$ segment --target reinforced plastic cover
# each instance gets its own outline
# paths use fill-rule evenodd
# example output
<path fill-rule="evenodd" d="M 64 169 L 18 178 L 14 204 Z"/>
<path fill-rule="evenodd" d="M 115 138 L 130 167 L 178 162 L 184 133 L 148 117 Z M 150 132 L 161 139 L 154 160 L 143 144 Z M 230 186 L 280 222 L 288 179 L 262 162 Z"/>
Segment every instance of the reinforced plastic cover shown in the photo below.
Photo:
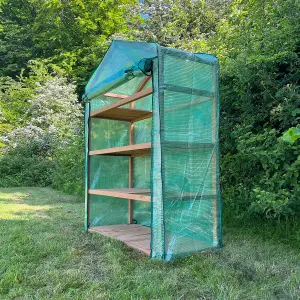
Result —
<path fill-rule="evenodd" d="M 95 226 L 118 224 L 128 224 L 128 203 L 122 199 L 88 194 L 89 189 L 106 189 L 128 188 L 129 181 L 128 168 L 129 158 L 125 156 L 88 156 L 88 150 L 98 150 L 129 145 L 129 127 L 127 122 L 88 117 L 91 112 L 119 100 L 103 95 L 107 92 L 117 94 L 130 95 L 135 92 L 146 75 L 141 66 L 141 62 L 149 58 L 152 62 L 152 76 L 145 88 L 152 87 L 153 94 L 134 102 L 134 108 L 152 111 L 152 118 L 134 122 L 134 144 L 151 142 L 151 156 L 133 157 L 133 188 L 151 189 L 151 202 L 133 201 L 133 219 L 138 224 L 151 227 L 151 258 L 167 260 L 190 253 L 221 247 L 221 206 L 219 160 L 219 64 L 214 56 L 206 54 L 195 54 L 163 47 L 153 43 L 124 41 L 116 40 L 111 45 L 100 65 L 91 78 L 85 89 L 86 109 L 85 119 L 86 191 L 86 229 Z"/>

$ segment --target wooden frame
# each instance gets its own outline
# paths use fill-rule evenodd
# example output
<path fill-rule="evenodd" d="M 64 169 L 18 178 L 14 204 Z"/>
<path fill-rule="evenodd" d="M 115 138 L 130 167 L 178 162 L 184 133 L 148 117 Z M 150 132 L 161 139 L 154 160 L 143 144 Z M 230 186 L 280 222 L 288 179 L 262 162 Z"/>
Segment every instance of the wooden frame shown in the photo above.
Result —
<path fill-rule="evenodd" d="M 149 89 L 142 90 L 131 95 L 117 102 L 113 103 L 109 105 L 94 111 L 90 113 L 90 117 L 100 117 L 101 119 L 101 115 L 120 107 L 121 106 L 123 106 L 132 102 L 140 99 L 152 94 L 152 88 L 147 88 Z"/>
<path fill-rule="evenodd" d="M 137 121 L 149 118 L 152 116 L 152 112 L 143 110 L 139 110 L 130 108 L 117 108 L 119 107 L 106 111 L 103 111 L 93 116 L 95 118 L 99 118 L 112 120 L 116 120 L 130 122 L 137 122 Z"/>
<path fill-rule="evenodd" d="M 104 96 L 106 97 L 110 97 L 120 99 L 124 99 L 128 97 L 128 95 L 119 94 L 109 93 L 105 93 Z"/>
<path fill-rule="evenodd" d="M 125 199 L 141 201 L 150 202 L 150 189 L 125 188 L 121 188 L 119 189 L 92 189 L 88 190 L 89 194 L 97 195 L 106 196 Z M 173 200 L 177 198 L 183 201 L 191 201 L 189 200 L 198 201 L 202 201 L 209 200 L 209 201 L 216 198 L 216 195 L 207 195 L 188 193 L 184 193 L 183 195 L 181 194 L 175 194 L 172 196 L 170 201 L 175 201 Z M 165 199 L 165 202 L 168 202 L 168 199 Z"/>
<path fill-rule="evenodd" d="M 131 157 L 129 157 L 129 188 L 133 188 L 134 186 L 134 159 L 131 155 Z M 134 121 L 141 120 L 142 120 L 143 116 L 141 116 L 131 120 L 129 128 L 129 144 L 132 145 L 134 144 Z M 134 203 L 130 197 L 128 200 L 128 224 L 132 224 L 133 222 L 133 215 Z M 151 78 L 152 77 L 148 76 L 143 79 L 135 92 L 136 93 L 137 93 L 141 92 Z M 133 112 L 134 111 L 134 102 L 130 102 L 130 108 Z M 145 115 L 152 116 L 152 112 L 148 112 L 149 113 Z M 150 148 L 151 150 L 151 144 L 149 143 Z M 150 194 L 150 189 L 149 192 Z M 150 198 L 149 201 L 150 203 Z"/>
<path fill-rule="evenodd" d="M 144 253 L 148 256 L 150 256 L 150 228 L 136 224 L 128 224 L 130 225 L 120 224 L 122 225 L 99 226 L 94 227 L 89 230 L 92 232 L 100 233 L 102 235 L 116 239 L 124 243 L 130 247 L 140 251 Z"/>
<path fill-rule="evenodd" d="M 91 217 L 91 229 L 88 222 L 86 229 L 118 240 L 153 257 L 168 260 L 172 255 L 183 254 L 189 250 L 196 251 L 198 241 L 204 244 L 198 250 L 217 248 L 221 243 L 220 220 L 219 185 L 218 130 L 218 77 L 214 75 L 218 72 L 217 62 L 212 59 L 201 58 L 196 55 L 179 52 L 157 46 L 152 59 L 154 88 L 148 86 L 151 76 L 137 77 L 136 68 L 124 69 L 117 73 L 118 77 L 110 77 L 100 85 L 92 79 L 86 90 L 86 94 L 98 105 L 98 98 L 94 95 L 100 95 L 101 91 L 119 91 L 102 93 L 100 97 L 111 104 L 87 113 L 88 123 L 93 118 L 119 121 L 128 123 L 105 122 L 94 127 L 91 136 L 96 139 L 103 134 L 102 139 L 111 139 L 113 145 L 117 139 L 122 146 L 104 149 L 89 149 L 85 153 L 86 161 L 100 165 L 92 165 L 91 184 L 87 184 L 87 202 L 86 207 L 88 219 L 90 214 L 89 210 L 91 197 L 91 209 L 95 210 Z M 210 65 L 212 70 L 204 68 L 202 76 L 197 78 L 196 73 L 191 77 L 182 78 L 180 64 L 168 61 L 166 57 L 170 54 L 185 60 L 184 65 L 189 67 L 185 70 L 195 71 L 189 66 L 195 62 Z M 151 142 L 136 144 L 137 130 L 145 130 L 148 138 L 150 122 L 145 122 L 145 128 L 140 128 L 136 122 L 153 117 Z M 135 102 L 152 94 L 154 92 L 153 112 L 149 109 L 138 109 L 147 106 L 135 104 Z M 149 160 L 145 159 L 147 166 L 144 171 L 141 167 L 144 160 L 135 157 L 151 155 L 150 185 L 148 171 Z M 151 190 L 136 188 L 140 177 L 151 186 Z M 138 86 L 132 95 L 126 95 L 128 90 L 139 82 Z M 94 156 L 123 156 L 123 158 L 96 158 L 90 159 Z M 119 173 L 124 175 L 124 166 L 126 170 L 126 177 L 115 179 Z M 124 224 L 120 225 L 94 226 L 100 224 L 111 224 L 115 222 Z M 179 217 L 170 221 L 169 215 L 174 214 Z M 104 145 L 103 140 L 92 145 Z M 137 60 L 133 62 L 132 66 L 140 65 Z M 99 187 L 119 187 L 125 188 L 96 188 Z M 149 212 L 150 208 L 151 221 L 148 218 Z M 101 181 L 106 175 L 108 180 Z M 112 171 L 116 176 L 111 178 Z M 148 224 L 143 226 L 135 223 Z M 139 55 L 145 55 L 142 50 Z M 197 68 L 201 74 L 201 67 Z M 194 235 L 190 237 L 190 230 Z M 148 97 L 145 102 L 148 106 Z M 118 215 L 112 215 L 118 211 Z"/>

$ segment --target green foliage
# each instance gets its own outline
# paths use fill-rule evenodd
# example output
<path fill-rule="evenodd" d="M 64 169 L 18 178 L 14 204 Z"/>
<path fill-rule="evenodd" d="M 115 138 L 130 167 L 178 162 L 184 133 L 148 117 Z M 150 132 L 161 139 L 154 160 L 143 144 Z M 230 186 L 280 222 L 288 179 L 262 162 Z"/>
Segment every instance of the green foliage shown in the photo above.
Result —
<path fill-rule="evenodd" d="M 139 6 L 135 6 L 134 15 L 128 13 L 127 17 L 130 25 L 134 30 L 130 32 L 134 39 L 157 42 L 161 45 L 182 48 L 185 44 L 195 40 L 201 40 L 205 39 L 214 33 L 217 22 L 217 17 L 214 10 L 210 9 L 206 4 L 205 1 L 181 0 L 170 0 L 164 1 L 156 0 L 154 1 L 144 1 L 144 3 Z M 138 16 L 142 13 L 147 17 L 145 19 Z"/>
<path fill-rule="evenodd" d="M 0 105 L 6 109 L 5 117 L 11 122 L 6 125 L 11 125 L 14 129 L 2 134 L 2 140 L 3 146 L 0 158 L 0 174 L 1 172 L 0 186 L 46 186 L 53 185 L 58 188 L 71 192 L 79 194 L 83 192 L 83 158 L 82 107 L 77 101 L 77 96 L 75 92 L 76 86 L 65 79 L 49 74 L 40 64 L 38 69 L 33 68 L 29 76 L 25 78 L 21 77 L 17 80 L 11 80 L 12 84 L 4 91 L 3 96 L 0 100 Z M 20 109 L 20 116 L 22 116 L 22 122 L 17 119 L 9 118 L 9 113 L 16 114 L 16 108 Z M 25 102 L 26 105 L 6 106 L 5 100 L 10 98 L 18 104 Z M 23 96 L 15 99 L 13 97 L 19 94 Z M 24 89 L 29 93 L 21 94 Z"/>
<path fill-rule="evenodd" d="M 52 184 L 51 178 L 53 173 L 54 167 L 53 162 L 46 158 L 34 155 L 28 156 L 23 156 L 21 151 L 19 151 L 18 154 L 14 153 L 10 153 L 0 158 L 0 171 L 2 175 L 0 178 L 0 187 L 37 186 L 48 186 Z"/>
<path fill-rule="evenodd" d="M 300 138 L 300 128 L 298 127 L 294 127 L 290 128 L 287 132 L 285 132 L 283 136 L 283 140 L 289 142 L 293 143 Z"/>
<path fill-rule="evenodd" d="M 28 64 L 28 75 L 25 77 L 22 70 L 21 73 L 16 79 L 9 77 L 0 77 L 0 110 L 1 114 L 0 116 L 1 120 L 0 127 L 0 137 L 5 135 L 17 127 L 23 126 L 30 120 L 30 116 L 27 112 L 30 106 L 30 99 L 34 97 L 37 86 L 44 83 L 51 78 L 50 71 L 43 63 L 35 61 L 30 61 Z"/>
<path fill-rule="evenodd" d="M 1 186 L 35 185 L 40 186 L 51 185 L 67 191 L 82 194 L 83 188 L 83 148 L 82 117 L 81 108 L 77 101 L 81 96 L 75 93 L 75 88 L 81 92 L 89 76 L 107 49 L 108 40 L 112 34 L 126 32 L 127 28 L 123 13 L 127 4 L 134 4 L 133 0 L 104 1 L 84 0 L 59 1 L 55 0 L 46 1 L 32 0 L 2 0 L 0 4 L 0 37 L 1 41 L 0 50 L 0 115 L 1 123 L 0 127 L 1 167 Z M 71 78 L 76 80 L 76 86 L 70 83 Z"/>
<path fill-rule="evenodd" d="M 23 139 L 25 140 L 20 141 L 11 149 L 6 148 L 0 157 L 0 172 L 2 175 L 0 178 L 0 187 L 21 186 L 49 186 L 52 182 L 51 178 L 54 170 L 54 165 L 51 156 L 52 149 L 51 146 L 51 136 L 42 136 L 40 131 L 35 131 L 33 134 L 31 131 L 27 132 L 22 133 L 29 133 L 31 137 L 29 140 Z"/>
<path fill-rule="evenodd" d="M 241 126 L 237 126 L 232 135 L 236 143 L 235 153 L 229 152 L 223 156 L 222 170 L 226 170 L 226 174 L 223 174 L 224 196 L 226 202 L 227 208 L 242 216 L 249 214 L 256 213 L 263 214 L 269 217 L 276 217 L 300 214 L 300 207 L 297 200 L 300 194 L 300 190 L 298 184 L 300 169 L 300 144 L 290 144 L 285 142 L 279 137 L 280 133 L 274 129 L 265 129 L 259 133 L 252 133 L 250 127 Z"/>
<path fill-rule="evenodd" d="M 45 1 L 35 0 L 5 0 L 0 3 L 1 14 L 0 19 L 0 38 L 1 42 L 0 51 L 0 76 L 16 76 L 22 68 L 26 68 L 27 62 L 35 58 L 45 59 L 47 63 L 57 65 L 65 70 L 65 74 L 77 81 L 78 86 L 82 89 L 91 72 L 102 57 L 107 47 L 106 41 L 113 33 L 126 31 L 125 21 L 123 17 L 124 5 L 133 3 L 133 0 L 119 0 L 115 1 L 109 0 L 102 1 L 94 0 L 64 0 L 60 1 L 54 0 Z"/>
<path fill-rule="evenodd" d="M 0 101 L 1 117 L 0 134 L 2 135 L 11 130 L 14 126 L 23 125 L 26 121 L 26 117 L 24 120 L 24 111 L 28 105 L 27 98 L 31 96 L 32 91 L 30 87 L 28 87 L 21 81 L 17 81 L 9 77 L 0 77 Z"/>
<path fill-rule="evenodd" d="M 221 65 L 221 173 L 224 208 L 241 217 L 257 215 L 271 218 L 294 217 L 300 215 L 299 198 L 299 174 L 300 68 L 300 25 L 299 20 L 300 2 L 296 0 L 238 0 L 230 1 L 218 0 L 196 1 L 189 0 L 145 1 L 141 6 L 132 0 L 105 1 L 85 0 L 40 1 L 36 0 L 2 0 L 0 4 L 0 61 L 1 67 L 0 76 L 0 136 L 8 138 L 0 140 L 0 146 L 12 152 L 1 157 L 0 173 L 8 175 L 1 178 L 0 185 L 51 185 L 69 192 L 82 193 L 83 171 L 81 112 L 75 104 L 77 97 L 70 79 L 76 79 L 76 91 L 81 91 L 91 73 L 107 49 L 108 42 L 112 36 L 126 36 L 131 39 L 154 41 L 164 45 L 196 52 L 209 52 L 217 55 Z M 34 174 L 27 171 L 27 167 L 40 164 L 41 174 L 37 169 Z M 63 102 L 63 98 L 70 99 L 70 107 Z M 50 168 L 46 170 L 43 166 L 48 163 Z M 21 68 L 26 68 L 18 78 Z M 32 142 L 24 144 L 21 139 Z"/>
<path fill-rule="evenodd" d="M 72 194 L 83 196 L 84 192 L 84 153 L 83 151 L 84 147 L 83 134 L 78 135 L 74 135 L 69 139 L 67 143 L 64 143 L 63 147 L 59 147 L 55 150 L 53 158 L 55 165 L 54 167 L 55 171 L 52 175 L 52 186 L 57 189 Z"/>
<path fill-rule="evenodd" d="M 291 127 L 295 128 L 299 123 L 300 96 L 299 91 L 299 49 L 300 41 L 299 36 L 300 26 L 298 21 L 299 1 L 252 1 L 234 1 L 232 8 L 232 12 L 228 18 L 220 21 L 219 26 L 218 36 L 213 37 L 210 43 L 217 43 L 213 46 L 221 59 L 222 74 L 221 83 L 221 137 L 223 198 L 226 206 L 231 208 L 240 216 L 245 216 L 253 213 L 270 217 L 294 216 L 300 214 L 300 207 L 297 200 L 300 192 L 298 185 L 300 168 L 299 161 L 300 148 L 299 143 L 289 144 L 284 141 L 294 133 Z"/>

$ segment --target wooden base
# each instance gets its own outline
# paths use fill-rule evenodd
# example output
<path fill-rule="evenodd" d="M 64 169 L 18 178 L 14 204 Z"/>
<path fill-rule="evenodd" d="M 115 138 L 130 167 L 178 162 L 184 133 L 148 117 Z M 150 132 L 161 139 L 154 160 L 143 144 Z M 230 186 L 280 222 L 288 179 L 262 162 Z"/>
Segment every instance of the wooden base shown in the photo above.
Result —
<path fill-rule="evenodd" d="M 96 232 L 104 236 L 110 237 L 118 240 L 124 243 L 130 247 L 140 251 L 150 256 L 150 228 L 148 227 L 137 224 L 123 224 L 119 225 L 100 226 L 92 227 L 88 230 L 91 232 Z"/>

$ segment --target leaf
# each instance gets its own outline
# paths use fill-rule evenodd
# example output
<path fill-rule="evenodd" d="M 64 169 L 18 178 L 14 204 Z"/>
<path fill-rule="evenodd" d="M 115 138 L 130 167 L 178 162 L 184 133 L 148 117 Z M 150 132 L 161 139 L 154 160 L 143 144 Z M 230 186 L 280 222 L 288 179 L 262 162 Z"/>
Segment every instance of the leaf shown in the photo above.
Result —
<path fill-rule="evenodd" d="M 291 128 L 283 134 L 283 137 L 282 137 L 284 141 L 288 142 L 293 143 L 300 138 L 300 128 L 297 127 L 293 127 Z"/>
<path fill-rule="evenodd" d="M 293 110 L 291 114 L 292 114 L 293 118 L 294 117 L 298 114 L 300 114 L 300 109 L 298 108 L 294 110 Z"/>

